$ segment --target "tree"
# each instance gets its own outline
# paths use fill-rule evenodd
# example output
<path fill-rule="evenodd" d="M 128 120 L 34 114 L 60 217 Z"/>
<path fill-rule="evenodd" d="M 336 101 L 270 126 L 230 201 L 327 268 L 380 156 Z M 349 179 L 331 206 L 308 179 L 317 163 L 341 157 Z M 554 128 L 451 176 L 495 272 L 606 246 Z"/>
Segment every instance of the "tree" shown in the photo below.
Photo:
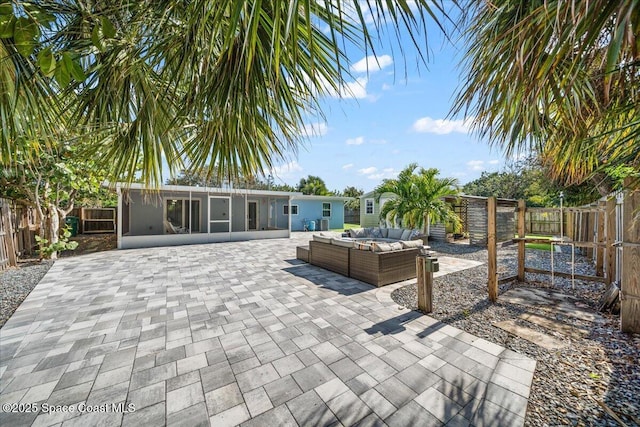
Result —
<path fill-rule="evenodd" d="M 113 200 L 100 185 L 107 175 L 92 159 L 81 158 L 73 146 L 60 145 L 53 151 L 43 151 L 37 159 L 28 159 L 21 156 L 17 157 L 12 167 L 4 167 L 0 176 L 0 196 L 23 201 L 35 208 L 41 220 L 39 234 L 40 256 L 56 259 L 58 250 L 75 248 L 74 242 L 67 243 L 60 239 L 65 218 L 73 209 L 77 200 Z"/>
<path fill-rule="evenodd" d="M 360 197 L 365 193 L 362 189 L 351 186 L 346 186 L 342 194 L 346 197 L 351 197 L 354 199 L 349 201 L 345 202 L 345 208 L 353 210 L 358 210 L 360 207 Z"/>
<path fill-rule="evenodd" d="M 306 195 L 329 195 L 330 193 L 326 186 L 325 182 L 319 177 L 310 175 L 306 178 L 302 178 L 297 186 L 296 191 L 301 192 Z"/>
<path fill-rule="evenodd" d="M 463 112 L 473 120 L 474 129 L 493 144 L 504 147 L 507 154 L 525 150 L 539 153 L 552 175 L 565 183 L 580 183 L 589 178 L 603 196 L 612 189 L 606 177 L 618 176 L 620 171 L 637 175 L 640 162 L 640 106 L 637 101 L 640 88 L 637 47 L 640 28 L 640 13 L 635 2 L 599 0 L 587 1 L 536 1 L 509 0 L 500 2 L 474 2 L 464 16 L 466 50 L 464 58 L 466 73 L 451 114 Z"/>
<path fill-rule="evenodd" d="M 414 228 L 422 228 L 424 234 L 429 235 L 429 224 L 434 223 L 453 223 L 455 229 L 460 227 L 460 219 L 455 213 L 450 205 L 444 201 L 444 196 L 454 196 L 458 195 L 457 180 L 452 178 L 438 178 L 439 170 L 434 168 L 427 169 L 421 168 L 415 173 L 418 163 L 412 163 L 400 172 L 397 179 L 386 179 L 374 189 L 374 197 L 378 203 L 383 193 L 391 193 L 395 195 L 381 207 L 380 218 L 390 220 L 396 223 L 401 219 L 403 226 Z"/>
<path fill-rule="evenodd" d="M 44 137 L 58 139 L 61 129 L 76 129 L 82 136 L 81 144 L 91 152 L 101 152 L 113 175 L 129 181 L 139 178 L 142 182 L 160 184 L 163 159 L 173 172 L 183 168 L 225 171 L 234 176 L 262 176 L 278 161 L 295 152 L 303 137 L 303 116 L 311 111 L 321 114 L 320 98 L 344 90 L 351 71 L 344 51 L 348 45 L 369 52 L 388 21 L 397 27 L 389 33 L 398 38 L 404 27 L 419 48 L 429 19 L 447 20 L 443 1 L 421 0 L 355 2 L 342 0 L 322 2 L 300 0 L 270 1 L 244 0 L 143 1 L 93 2 L 35 0 L 0 4 L 0 119 L 3 131 L 0 135 L 0 160 L 4 165 L 16 160 L 16 150 Z"/>

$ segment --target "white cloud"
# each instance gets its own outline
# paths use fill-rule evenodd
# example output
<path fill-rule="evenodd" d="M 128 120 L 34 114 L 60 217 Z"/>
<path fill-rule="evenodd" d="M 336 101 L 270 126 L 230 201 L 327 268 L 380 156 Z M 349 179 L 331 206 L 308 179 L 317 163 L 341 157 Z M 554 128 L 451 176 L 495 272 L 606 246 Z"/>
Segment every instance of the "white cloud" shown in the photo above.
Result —
<path fill-rule="evenodd" d="M 392 86 L 386 83 L 383 83 L 382 88 L 382 90 L 386 91 L 391 89 L 392 87 Z"/>
<path fill-rule="evenodd" d="M 301 136 L 312 137 L 316 137 L 325 135 L 328 131 L 328 125 L 324 122 L 317 122 L 313 123 L 305 123 L 301 132 Z"/>
<path fill-rule="evenodd" d="M 277 177 L 281 178 L 285 178 L 293 176 L 297 172 L 302 172 L 303 168 L 299 164 L 297 161 L 292 161 L 286 164 L 274 167 L 271 171 L 271 174 Z"/>
<path fill-rule="evenodd" d="M 470 129 L 471 121 L 470 119 L 464 120 L 433 119 L 427 116 L 419 119 L 413 124 L 412 129 L 416 132 L 423 133 L 448 134 L 453 132 L 464 133 L 469 133 Z"/>
<path fill-rule="evenodd" d="M 373 173 L 377 172 L 378 169 L 376 167 L 370 166 L 372 167 L 363 168 L 358 170 L 359 173 L 363 175 L 373 174 Z"/>
<path fill-rule="evenodd" d="M 352 82 L 346 82 L 340 89 L 338 93 L 334 90 L 331 91 L 333 97 L 348 98 L 363 99 L 368 97 L 366 87 L 368 82 L 368 78 L 361 77 Z"/>
<path fill-rule="evenodd" d="M 353 163 L 348 163 L 350 164 L 346 164 L 342 166 L 342 169 L 345 170 L 351 169 L 354 165 Z"/>
<path fill-rule="evenodd" d="M 493 159 L 488 161 L 488 164 L 493 164 L 491 165 L 499 164 L 500 162 L 500 160 L 498 159 Z"/>
<path fill-rule="evenodd" d="M 482 160 L 471 160 L 466 163 L 469 169 L 473 171 L 481 171 L 485 169 L 484 164 L 485 162 Z"/>
<path fill-rule="evenodd" d="M 351 66 L 351 70 L 355 72 L 361 73 L 370 72 L 375 72 L 383 69 L 393 64 L 393 58 L 389 55 L 384 55 L 377 57 L 375 55 L 371 55 L 363 58 L 355 63 Z"/>
<path fill-rule="evenodd" d="M 398 172 L 393 168 L 384 168 L 383 170 L 377 173 L 373 173 L 368 175 L 367 177 L 368 179 L 377 180 L 381 180 L 387 178 L 394 178 L 397 176 Z"/>
<path fill-rule="evenodd" d="M 362 136 L 357 136 L 359 137 L 351 138 L 347 139 L 346 142 L 347 145 L 362 145 L 364 142 L 364 137 Z"/>

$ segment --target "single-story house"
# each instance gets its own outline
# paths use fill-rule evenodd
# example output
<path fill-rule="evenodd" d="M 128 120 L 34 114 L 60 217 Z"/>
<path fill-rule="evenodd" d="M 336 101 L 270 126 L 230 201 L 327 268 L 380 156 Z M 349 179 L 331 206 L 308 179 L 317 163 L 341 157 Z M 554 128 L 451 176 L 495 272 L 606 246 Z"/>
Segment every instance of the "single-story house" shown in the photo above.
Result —
<path fill-rule="evenodd" d="M 348 197 L 307 195 L 297 195 L 292 196 L 290 208 L 283 206 L 285 215 L 291 212 L 291 231 L 303 231 L 310 221 L 314 221 L 315 229 L 323 231 L 341 228 L 344 226 L 344 208 L 345 202 L 353 199 Z"/>
<path fill-rule="evenodd" d="M 121 249 L 217 242 L 290 237 L 290 231 L 304 231 L 304 224 L 314 220 L 319 231 L 323 226 L 329 229 L 342 227 L 344 223 L 344 204 L 348 197 L 323 196 L 310 196 L 297 192 L 167 185 L 152 189 L 137 183 L 127 185 L 118 183 L 116 187 L 118 198 L 117 227 L 117 246 Z"/>
<path fill-rule="evenodd" d="M 303 194 L 295 192 L 183 186 L 168 185 L 153 189 L 140 184 L 123 184 L 117 183 L 116 187 L 118 198 L 117 231 L 117 240 L 118 248 L 132 248 L 260 239 L 290 237 L 292 216 L 283 214 L 291 207 L 292 198 Z"/>
<path fill-rule="evenodd" d="M 377 202 L 373 191 L 360 195 L 360 227 L 374 227 L 383 225 L 386 227 L 392 227 L 392 224 L 381 224 L 380 213 L 381 207 L 390 199 L 391 199 L 397 196 L 393 193 L 383 193 Z"/>

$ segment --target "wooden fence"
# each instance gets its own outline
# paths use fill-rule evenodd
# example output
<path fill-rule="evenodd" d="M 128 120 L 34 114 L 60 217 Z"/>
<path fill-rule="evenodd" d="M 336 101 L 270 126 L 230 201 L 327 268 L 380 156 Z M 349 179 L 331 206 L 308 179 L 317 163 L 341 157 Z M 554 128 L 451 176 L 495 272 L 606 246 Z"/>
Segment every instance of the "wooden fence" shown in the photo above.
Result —
<path fill-rule="evenodd" d="M 596 274 L 592 276 L 564 273 L 531 268 L 525 266 L 525 243 L 539 241 L 537 237 L 525 237 L 531 229 L 527 229 L 527 210 L 524 201 L 520 201 L 517 210 L 517 238 L 512 240 L 518 244 L 518 274 L 498 280 L 497 269 L 497 251 L 499 212 L 498 204 L 494 198 L 490 198 L 487 208 L 488 252 L 488 292 L 490 301 L 496 301 L 498 297 L 498 284 L 513 280 L 525 281 L 525 273 L 550 274 L 585 281 L 598 281 L 606 284 L 619 283 L 621 308 L 620 315 L 622 332 L 640 333 L 640 190 L 628 190 L 618 194 L 603 198 L 598 202 L 588 206 L 564 208 L 562 214 L 564 221 L 559 221 L 561 213 L 557 210 L 557 223 L 562 225 L 558 233 L 541 233 L 556 235 L 561 238 L 553 240 L 554 244 L 570 246 L 572 250 L 577 251 L 590 258 L 595 266 Z M 546 212 L 548 218 L 553 218 L 553 212 Z M 539 213 L 535 208 L 531 210 L 535 215 Z"/>
<path fill-rule="evenodd" d="M 0 199 L 0 270 L 17 265 L 17 259 L 21 257 L 33 255 L 36 249 L 35 235 L 39 226 L 39 221 L 35 209 L 31 207 L 17 203 L 15 201 L 4 199 Z"/>

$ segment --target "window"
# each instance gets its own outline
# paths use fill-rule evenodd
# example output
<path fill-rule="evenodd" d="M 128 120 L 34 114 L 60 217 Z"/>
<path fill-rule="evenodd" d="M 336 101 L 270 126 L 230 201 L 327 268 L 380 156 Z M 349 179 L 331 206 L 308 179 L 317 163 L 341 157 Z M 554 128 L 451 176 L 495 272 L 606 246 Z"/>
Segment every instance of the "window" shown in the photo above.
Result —
<path fill-rule="evenodd" d="M 172 230 L 177 230 L 180 232 L 188 232 L 191 227 L 191 232 L 199 232 L 200 228 L 200 200 L 192 200 L 190 207 L 188 199 L 172 199 L 165 199 L 165 216 L 166 220 L 170 225 Z"/>
<path fill-rule="evenodd" d="M 291 205 L 291 215 L 298 215 L 298 205 Z M 283 208 L 283 214 L 285 215 L 289 215 L 289 205 L 284 205 Z"/>
<path fill-rule="evenodd" d="M 331 204 L 332 203 L 324 202 L 322 204 L 322 216 L 325 217 L 331 217 Z"/>
<path fill-rule="evenodd" d="M 374 214 L 374 200 L 372 199 L 366 199 L 365 202 L 365 214 L 371 215 L 369 214 Z"/>

